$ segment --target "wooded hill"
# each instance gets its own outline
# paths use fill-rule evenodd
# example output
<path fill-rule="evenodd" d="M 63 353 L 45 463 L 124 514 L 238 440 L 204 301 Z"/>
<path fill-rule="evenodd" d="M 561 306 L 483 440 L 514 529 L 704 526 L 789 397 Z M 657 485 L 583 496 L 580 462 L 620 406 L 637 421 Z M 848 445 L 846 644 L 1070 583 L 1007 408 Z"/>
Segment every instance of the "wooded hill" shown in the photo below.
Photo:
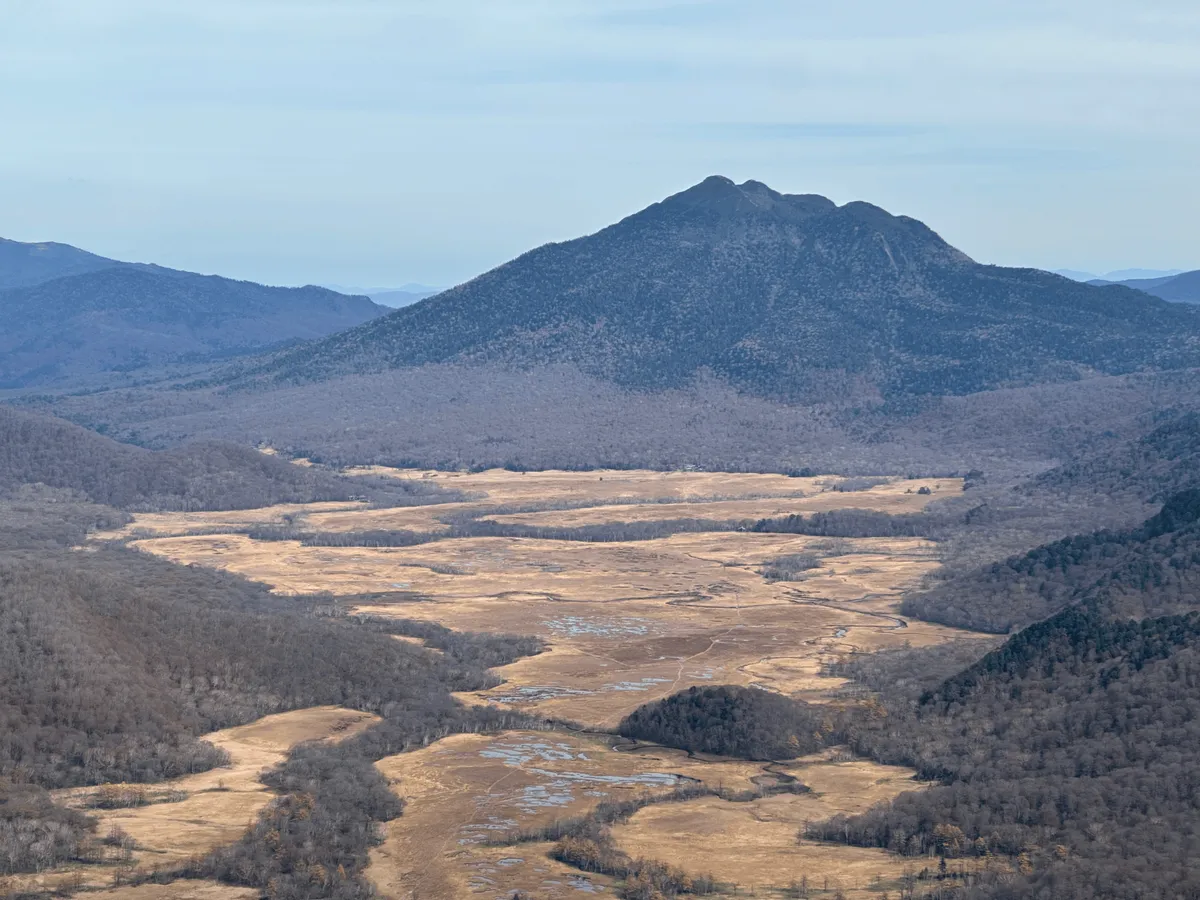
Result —
<path fill-rule="evenodd" d="M 1200 486 L 1200 413 L 1190 411 L 1179 414 L 1160 409 L 1152 412 L 1162 422 L 1144 435 L 1131 440 L 1108 439 L 1080 453 L 1063 465 L 1041 474 L 1037 479 L 1034 490 L 1043 488 L 1077 494 L 1100 493 L 1115 495 L 1127 494 L 1161 502 L 1174 493 Z"/>
<path fill-rule="evenodd" d="M 1103 591 L 1113 615 L 1158 616 L 1200 607 L 1200 490 L 1193 489 L 1172 496 L 1159 513 L 1137 528 L 1077 535 L 1037 548 L 1024 554 L 942 582 L 930 591 L 908 595 L 901 606 L 904 614 L 957 627 L 1002 633 L 1045 619 L 1066 607 Z"/>
<path fill-rule="evenodd" d="M 0 291 L 10 288 L 27 287 L 65 276 L 83 274 L 126 264 L 85 251 L 69 245 L 53 242 L 26 243 L 0 237 Z"/>
<path fill-rule="evenodd" d="M 1200 614 L 1132 620 L 1115 618 L 1103 598 L 1096 598 L 1028 628 L 973 665 L 915 698 L 896 686 L 918 683 L 926 662 L 919 651 L 877 666 L 869 656 L 838 670 L 878 690 L 888 715 L 852 717 L 839 735 L 857 751 L 882 761 L 913 766 L 936 786 L 907 793 L 864 814 L 811 825 L 808 837 L 890 849 L 920 858 L 940 889 L 934 896 L 981 898 L 1051 897 L 1062 900 L 1195 896 L 1200 889 L 1200 819 L 1197 815 L 1200 765 Z M 959 859 L 984 864 L 990 855 L 1009 860 L 1005 866 L 968 865 L 959 876 Z"/>
<path fill-rule="evenodd" d="M 1115 284 L 1140 290 L 1146 293 L 1174 302 L 1200 303 L 1200 269 L 1167 276 L 1125 280 L 1114 282 L 1102 280 L 1095 280 L 1088 282 L 1095 285 Z"/>
<path fill-rule="evenodd" d="M 733 686 L 694 687 L 640 707 L 621 721 L 618 731 L 624 736 L 686 750 L 758 760 L 790 759 L 816 751 L 826 744 L 821 729 L 826 713 L 801 702 L 763 690 Z"/>
<path fill-rule="evenodd" d="M 638 389 L 680 387 L 705 371 L 755 394 L 814 402 L 850 396 L 964 394 L 998 387 L 1200 364 L 1200 311 L 1120 287 L 1098 288 L 1039 271 L 978 265 L 920 222 L 858 201 L 840 207 L 822 196 L 781 194 L 754 180 L 740 184 L 715 176 L 591 236 L 541 247 L 475 279 L 378 321 L 282 354 L 250 371 L 267 382 L 321 380 L 338 375 L 447 362 L 501 362 L 521 368 L 568 362 L 590 375 Z"/>
<path fill-rule="evenodd" d="M 221 442 L 201 442 L 158 453 L 122 443 L 61 420 L 0 406 L 0 494 L 22 485 L 38 484 L 77 492 L 94 503 L 127 510 L 145 511 L 253 508 L 285 503 L 372 498 L 392 506 L 409 502 L 429 502 L 437 495 L 456 496 L 431 485 L 390 479 L 348 479 L 319 468 L 297 466 L 249 448 Z"/>

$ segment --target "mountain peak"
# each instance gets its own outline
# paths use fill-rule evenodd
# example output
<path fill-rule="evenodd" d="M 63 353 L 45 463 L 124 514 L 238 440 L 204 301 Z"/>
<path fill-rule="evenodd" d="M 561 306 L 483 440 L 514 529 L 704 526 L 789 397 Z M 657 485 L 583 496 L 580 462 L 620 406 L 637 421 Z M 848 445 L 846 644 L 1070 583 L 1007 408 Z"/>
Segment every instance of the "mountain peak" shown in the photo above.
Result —
<path fill-rule="evenodd" d="M 0 290 L 11 288 L 30 286 L 63 276 L 81 274 L 121 265 L 118 261 L 99 256 L 66 244 L 51 242 L 27 243 L 0 237 Z"/>
<path fill-rule="evenodd" d="M 817 195 L 788 195 L 779 193 L 762 182 L 748 180 L 739 185 L 728 177 L 713 175 L 651 207 L 646 212 L 661 210 L 708 213 L 726 217 L 773 215 L 792 220 L 800 219 L 836 210 L 837 206 L 830 199 Z"/>
<path fill-rule="evenodd" d="M 977 265 L 919 221 L 861 201 L 839 206 L 824 196 L 782 194 L 759 182 L 713 176 L 589 236 L 540 247 L 435 298 L 317 343 L 281 354 L 256 371 L 274 379 L 304 379 L 425 364 L 501 362 L 518 368 L 567 363 L 593 376 L 642 390 L 684 386 L 700 374 L 722 378 L 742 391 L 819 401 L 896 395 L 968 393 L 997 387 L 1069 379 L 1096 372 L 1115 374 L 1146 368 L 1195 366 L 1200 356 L 1200 317 L 1128 289 L 1097 289 L 1038 272 Z"/>

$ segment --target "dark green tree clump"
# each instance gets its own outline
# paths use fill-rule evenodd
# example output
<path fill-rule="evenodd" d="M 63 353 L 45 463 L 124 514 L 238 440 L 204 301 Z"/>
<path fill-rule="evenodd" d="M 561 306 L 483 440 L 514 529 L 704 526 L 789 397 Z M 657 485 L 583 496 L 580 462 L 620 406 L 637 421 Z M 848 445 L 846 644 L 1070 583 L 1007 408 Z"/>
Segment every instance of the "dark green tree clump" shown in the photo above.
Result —
<path fill-rule="evenodd" d="M 802 702 L 763 690 L 733 686 L 692 687 L 692 688 L 640 707 L 620 722 L 619 732 L 624 736 L 653 742 L 693 752 L 702 752 L 755 760 L 791 759 L 818 750 L 826 743 L 822 716 Z"/>

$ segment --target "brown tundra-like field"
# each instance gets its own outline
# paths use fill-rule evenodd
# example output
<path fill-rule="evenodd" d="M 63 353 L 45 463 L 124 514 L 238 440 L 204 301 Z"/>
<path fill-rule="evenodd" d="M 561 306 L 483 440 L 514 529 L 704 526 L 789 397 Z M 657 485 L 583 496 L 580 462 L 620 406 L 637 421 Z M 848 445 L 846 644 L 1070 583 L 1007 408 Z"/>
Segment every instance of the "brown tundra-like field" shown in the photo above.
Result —
<path fill-rule="evenodd" d="M 749 685 L 813 702 L 830 702 L 844 681 L 825 674 L 825 664 L 846 653 L 967 638 L 966 632 L 909 620 L 897 612 L 900 597 L 939 568 L 934 543 L 916 538 L 828 538 L 738 530 L 677 532 L 645 540 L 563 540 L 532 537 L 458 535 L 451 527 L 463 518 L 507 526 L 570 528 L 696 520 L 727 522 L 845 509 L 911 513 L 962 493 L 962 480 L 882 478 L 841 491 L 842 479 L 723 473 L 630 471 L 521 473 L 497 470 L 473 474 L 371 468 L 351 472 L 430 481 L 462 492 L 456 502 L 380 509 L 359 502 L 294 505 L 245 512 L 141 515 L 122 531 L 101 535 L 178 562 L 221 568 L 267 584 L 281 594 L 325 592 L 347 599 L 355 612 L 427 620 L 455 629 L 537 635 L 549 649 L 498 670 L 504 685 L 459 697 L 464 702 L 520 709 L 560 723 L 546 731 L 451 736 L 419 751 L 381 760 L 377 765 L 408 804 L 373 854 L 368 874 L 382 895 L 399 898 L 513 897 L 584 897 L 613 890 L 609 879 L 570 868 L 548 857 L 549 842 L 515 840 L 517 832 L 587 812 L 602 800 L 665 792 L 682 784 L 704 784 L 730 794 L 647 806 L 612 832 L 620 849 L 715 878 L 729 896 L 781 897 L 792 883 L 806 883 L 815 896 L 872 897 L 898 891 L 907 863 L 885 852 L 797 840 L 803 823 L 865 808 L 920 786 L 904 769 L 880 766 L 835 751 L 775 765 L 710 758 L 618 739 L 611 731 L 635 707 L 693 685 Z M 270 761 L 230 746 L 235 768 L 201 777 L 239 785 L 235 803 L 210 804 L 185 827 L 154 819 L 154 805 L 131 813 L 121 827 L 145 836 L 139 859 L 158 853 L 164 859 L 233 838 L 266 797 L 252 773 Z M 425 535 L 426 542 L 403 547 L 311 546 L 296 540 L 255 540 L 246 533 L 259 526 L 284 524 L 306 534 L 401 530 Z M 798 555 L 809 561 L 788 580 L 769 580 L 763 572 L 773 559 Z M 812 790 L 753 797 L 754 786 L 779 777 L 795 778 Z M 282 754 L 290 742 L 281 737 L 257 753 Z"/>

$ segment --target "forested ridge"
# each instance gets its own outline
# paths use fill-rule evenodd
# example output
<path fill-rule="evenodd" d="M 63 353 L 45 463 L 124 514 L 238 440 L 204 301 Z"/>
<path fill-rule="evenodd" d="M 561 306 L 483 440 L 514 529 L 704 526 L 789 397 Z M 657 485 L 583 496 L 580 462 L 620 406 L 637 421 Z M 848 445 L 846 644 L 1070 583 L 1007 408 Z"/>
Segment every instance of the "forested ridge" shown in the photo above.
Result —
<path fill-rule="evenodd" d="M 116 441 L 60 419 L 0 406 L 0 493 L 31 483 L 75 491 L 94 503 L 127 510 L 144 511 L 254 508 L 276 504 L 372 498 L 386 505 L 433 502 L 438 495 L 451 500 L 457 495 L 418 481 L 340 477 L 324 469 L 292 465 L 285 460 L 227 442 L 200 442 L 165 451 L 152 451 Z"/>
<path fill-rule="evenodd" d="M 195 736 L 289 709 L 332 703 L 379 713 L 394 704 L 431 696 L 452 710 L 446 689 L 485 685 L 481 667 L 458 664 L 453 656 L 434 655 L 352 620 L 316 618 L 303 602 L 274 597 L 265 587 L 211 570 L 177 566 L 133 551 L 102 549 L 84 555 L 73 553 L 0 559 L 0 617 L 6 624 L 0 650 L 0 776 L 54 787 L 117 781 L 151 782 L 210 767 L 215 758 Z"/>
<path fill-rule="evenodd" d="M 1101 601 L 1090 601 L 1028 628 L 973 665 L 915 698 L 895 688 L 895 665 L 874 679 L 870 657 L 841 670 L 870 684 L 884 698 L 887 716 L 848 716 L 840 736 L 857 752 L 883 761 L 913 766 L 935 786 L 903 795 L 858 817 L 838 818 L 809 826 L 809 837 L 887 848 L 910 855 L 985 860 L 991 855 L 1012 860 L 1016 876 L 982 872 L 967 879 L 970 897 L 1037 897 L 1058 898 L 1194 896 L 1200 889 L 1200 780 L 1200 613 L 1132 621 L 1108 617 Z"/>
<path fill-rule="evenodd" d="M 1159 615 L 1200 605 L 1200 489 L 1172 494 L 1159 513 L 1137 528 L 1072 536 L 939 584 L 930 591 L 907 596 L 901 608 L 905 614 L 953 626 L 1000 633 L 1038 621 L 1103 589 L 1113 610 L 1138 615 Z"/>
<path fill-rule="evenodd" d="M 159 267 L 104 261 L 78 251 L 72 257 L 61 254 L 57 264 L 18 267 L 18 271 L 0 272 L 0 386 L 8 388 L 120 381 L 141 370 L 183 363 L 207 363 L 324 336 L 366 322 L 389 311 L 364 296 L 347 296 L 321 287 L 282 288 Z M 4 263 L 6 246 L 0 244 L 0 267 Z M 47 280 L 38 275 L 63 272 Z"/>
<path fill-rule="evenodd" d="M 1137 439 L 1115 443 L 1102 441 L 1097 448 L 1078 454 L 1063 464 L 1039 476 L 1033 489 L 1047 488 L 1083 494 L 1094 492 L 1113 493 L 1130 493 L 1160 502 L 1172 493 L 1200 486 L 1200 413 L 1193 411 L 1155 410 L 1162 422 Z"/>
<path fill-rule="evenodd" d="M 96 255 L 69 245 L 53 242 L 26 243 L 0 237 L 0 290 L 34 285 L 61 277 L 105 269 L 124 264 L 114 260 Z"/>
<path fill-rule="evenodd" d="M 977 898 L 1135 898 L 1200 896 L 1200 624 L 1196 574 L 1200 569 L 1200 490 L 1185 490 L 1170 497 L 1159 512 L 1137 528 L 1073 536 L 905 600 L 905 612 L 976 627 L 1031 623 L 976 661 L 969 644 L 852 657 L 832 669 L 872 690 L 887 714 L 867 714 L 851 705 L 838 723 L 838 737 L 864 756 L 913 767 L 935 786 L 903 795 L 864 814 L 810 825 L 808 837 L 886 848 L 908 855 L 973 861 L 966 867 L 927 864 L 940 894 Z M 989 865 L 991 857 L 1010 860 L 1010 868 Z"/>

